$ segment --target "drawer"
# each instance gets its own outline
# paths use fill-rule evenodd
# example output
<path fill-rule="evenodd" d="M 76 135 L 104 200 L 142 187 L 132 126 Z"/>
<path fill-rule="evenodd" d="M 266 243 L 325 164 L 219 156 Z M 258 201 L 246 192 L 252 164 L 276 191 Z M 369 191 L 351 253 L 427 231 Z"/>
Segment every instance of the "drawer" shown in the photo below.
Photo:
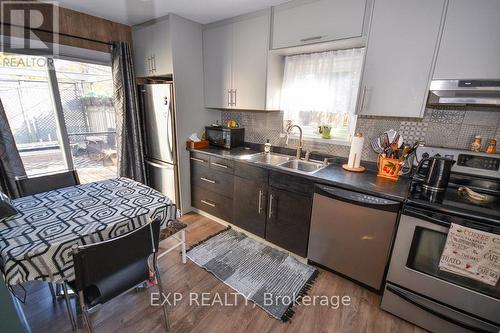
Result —
<path fill-rule="evenodd" d="M 216 171 L 212 169 L 207 168 L 203 166 L 196 165 L 192 165 L 191 170 L 191 185 L 202 188 L 228 197 L 232 197 L 233 193 L 233 188 L 234 176 L 223 172 Z"/>
<path fill-rule="evenodd" d="M 233 204 L 232 200 L 226 197 L 214 192 L 199 187 L 193 186 L 192 189 L 192 206 L 204 211 L 210 214 L 220 218 L 228 222 L 232 222 L 232 218 Z"/>
<path fill-rule="evenodd" d="M 251 180 L 257 183 L 266 183 L 267 185 L 268 179 L 268 170 L 262 167 L 257 166 L 253 165 L 249 165 L 248 163 L 234 162 L 234 174 L 239 177 Z"/>
<path fill-rule="evenodd" d="M 210 156 L 210 168 L 214 170 L 226 173 L 233 174 L 234 172 L 234 162 L 231 160 L 224 158 L 214 156 Z"/>
<path fill-rule="evenodd" d="M 302 177 L 287 174 L 274 171 L 270 171 L 269 176 L 269 185 L 274 187 L 280 189 L 288 191 L 293 192 L 311 197 L 313 196 L 314 188 L 314 183 L 311 181 Z"/>
<path fill-rule="evenodd" d="M 204 166 L 208 168 L 209 167 L 210 159 L 209 155 L 204 154 L 202 153 L 191 151 L 190 155 L 190 159 L 191 165 Z"/>

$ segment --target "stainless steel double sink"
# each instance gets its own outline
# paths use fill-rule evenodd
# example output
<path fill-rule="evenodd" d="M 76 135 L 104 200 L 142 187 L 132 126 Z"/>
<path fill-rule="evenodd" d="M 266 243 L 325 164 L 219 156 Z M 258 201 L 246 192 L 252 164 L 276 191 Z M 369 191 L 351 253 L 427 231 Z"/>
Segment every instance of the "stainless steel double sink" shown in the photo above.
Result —
<path fill-rule="evenodd" d="M 266 153 L 262 152 L 262 153 L 253 154 L 240 157 L 240 159 L 255 163 L 262 164 L 266 164 L 293 171 L 300 173 L 312 174 L 326 167 L 324 163 L 312 161 L 308 161 L 295 158 L 295 157 L 286 155 L 271 153 Z"/>

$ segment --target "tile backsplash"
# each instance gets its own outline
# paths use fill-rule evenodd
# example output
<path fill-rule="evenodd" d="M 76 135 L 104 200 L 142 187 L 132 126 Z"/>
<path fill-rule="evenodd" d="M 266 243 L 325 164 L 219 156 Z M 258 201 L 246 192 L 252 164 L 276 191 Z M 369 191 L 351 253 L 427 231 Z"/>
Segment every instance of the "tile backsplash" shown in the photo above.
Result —
<path fill-rule="evenodd" d="M 468 149 L 475 135 L 481 135 L 484 150 L 490 138 L 496 138 L 500 142 L 500 108 L 472 107 L 441 107 L 437 109 L 427 108 L 422 119 L 387 117 L 359 116 L 356 125 L 356 132 L 361 132 L 366 137 L 362 155 L 362 160 L 376 161 L 377 156 L 370 146 L 370 140 L 383 132 L 390 129 L 399 130 L 406 143 L 411 144 L 417 140 L 424 141 L 427 145 L 462 149 Z M 245 141 L 264 144 L 268 138 L 273 146 L 286 146 L 284 139 L 279 137 L 283 130 L 283 112 L 253 112 L 221 111 L 221 121 L 224 125 L 228 119 L 235 119 L 245 130 Z M 322 141 L 312 141 L 304 139 L 304 149 L 347 158 L 351 147 Z M 295 148 L 296 144 L 295 140 L 291 140 L 288 147 Z M 498 143 L 496 149 L 500 149 Z"/>

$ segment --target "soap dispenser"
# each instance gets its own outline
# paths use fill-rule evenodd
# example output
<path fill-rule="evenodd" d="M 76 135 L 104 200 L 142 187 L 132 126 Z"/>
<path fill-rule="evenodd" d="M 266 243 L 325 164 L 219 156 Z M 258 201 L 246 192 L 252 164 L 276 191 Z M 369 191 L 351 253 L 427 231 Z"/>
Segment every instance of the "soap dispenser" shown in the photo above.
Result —
<path fill-rule="evenodd" d="M 264 147 L 264 152 L 266 153 L 270 153 L 271 151 L 271 146 L 270 141 L 271 140 L 267 139 L 265 144 Z"/>

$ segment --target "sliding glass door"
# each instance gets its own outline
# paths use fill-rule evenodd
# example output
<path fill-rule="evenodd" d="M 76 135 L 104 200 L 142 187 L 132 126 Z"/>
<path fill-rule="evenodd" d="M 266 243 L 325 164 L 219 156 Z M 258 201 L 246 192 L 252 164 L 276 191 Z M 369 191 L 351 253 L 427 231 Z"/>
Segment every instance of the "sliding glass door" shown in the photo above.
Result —
<path fill-rule="evenodd" d="M 51 173 L 71 168 L 76 168 L 82 183 L 96 181 L 116 177 L 116 134 L 115 113 L 112 101 L 112 75 L 110 66 L 93 64 L 84 62 L 20 55 L 0 54 L 0 96 L 19 150 L 28 175 Z"/>

